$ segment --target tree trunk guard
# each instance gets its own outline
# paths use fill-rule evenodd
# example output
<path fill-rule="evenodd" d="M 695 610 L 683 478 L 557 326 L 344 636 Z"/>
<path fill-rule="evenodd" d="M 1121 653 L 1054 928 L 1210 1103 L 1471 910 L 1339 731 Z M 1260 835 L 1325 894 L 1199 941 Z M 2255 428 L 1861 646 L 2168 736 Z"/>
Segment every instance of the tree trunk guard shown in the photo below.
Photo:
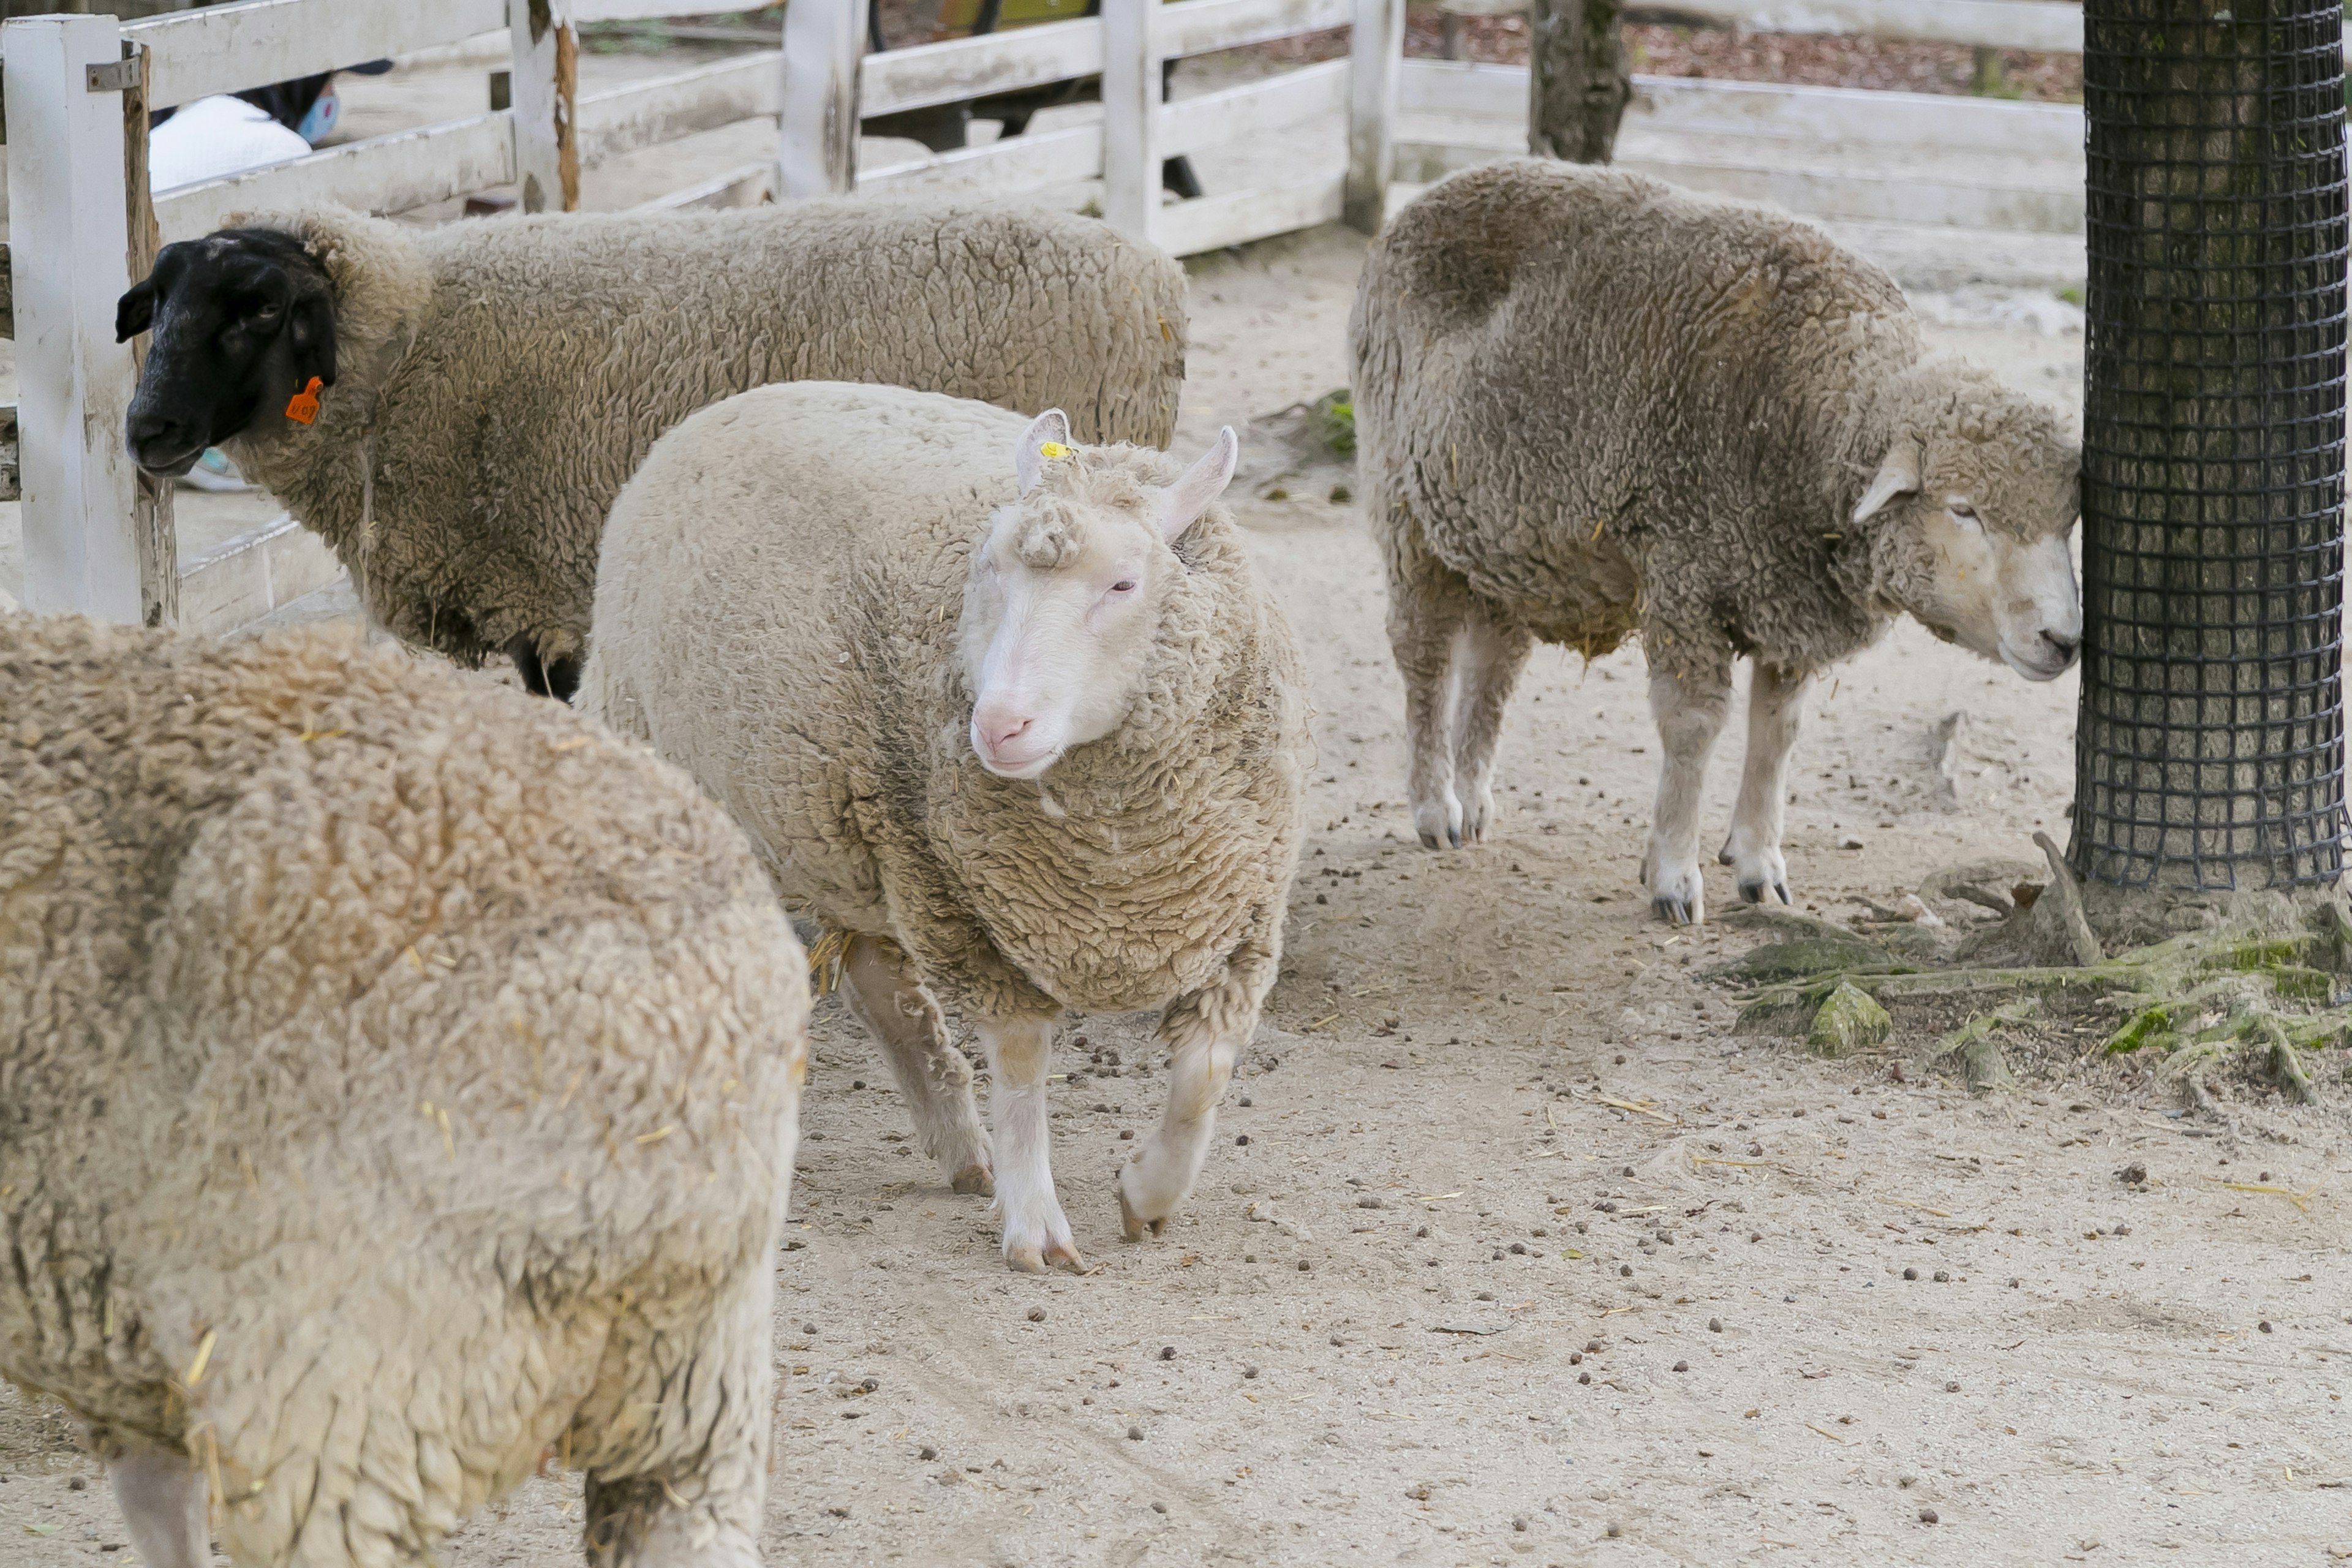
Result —
<path fill-rule="evenodd" d="M 2343 871 L 2344 804 L 2340 674 L 2345 430 L 2347 205 L 2341 0 L 2238 0 L 2234 11 L 2200 0 L 2086 0 L 2084 68 L 2087 123 L 2088 293 L 2083 502 L 2086 630 L 2076 747 L 2077 791 L 2070 861 L 2085 879 L 2133 888 L 2231 889 L 2332 881 Z"/>

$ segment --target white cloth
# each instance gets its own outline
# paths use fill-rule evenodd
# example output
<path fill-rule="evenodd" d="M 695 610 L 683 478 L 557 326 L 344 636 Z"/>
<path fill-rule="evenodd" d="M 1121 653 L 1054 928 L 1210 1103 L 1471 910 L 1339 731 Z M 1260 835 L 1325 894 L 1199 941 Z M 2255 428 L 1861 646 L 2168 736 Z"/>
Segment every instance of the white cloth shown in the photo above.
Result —
<path fill-rule="evenodd" d="M 263 109 L 231 96 L 204 98 L 184 106 L 151 133 L 149 157 L 152 192 L 278 163 L 310 153 L 310 146 L 299 134 L 278 122 Z"/>

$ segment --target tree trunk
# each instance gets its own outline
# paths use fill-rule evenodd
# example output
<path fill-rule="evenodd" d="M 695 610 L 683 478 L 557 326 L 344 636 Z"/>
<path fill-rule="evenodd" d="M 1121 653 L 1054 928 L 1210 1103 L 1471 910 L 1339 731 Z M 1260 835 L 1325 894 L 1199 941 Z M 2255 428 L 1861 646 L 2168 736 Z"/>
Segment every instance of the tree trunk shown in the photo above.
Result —
<path fill-rule="evenodd" d="M 2083 495 L 2086 631 L 2076 747 L 2077 795 L 2070 860 L 2087 879 L 2164 889 L 2258 887 L 2332 880 L 2343 868 L 2344 808 L 2339 637 L 2344 487 L 2347 206 L 2341 7 L 2336 0 L 2238 0 L 2233 11 L 2196 0 L 2087 0 L 2085 13 L 2089 287 Z"/>
<path fill-rule="evenodd" d="M 1621 0 L 1533 0 L 1530 66 L 1529 151 L 1536 155 L 1589 163 L 1610 163 L 1619 126 L 1631 94 L 1631 71 L 1620 28 Z"/>

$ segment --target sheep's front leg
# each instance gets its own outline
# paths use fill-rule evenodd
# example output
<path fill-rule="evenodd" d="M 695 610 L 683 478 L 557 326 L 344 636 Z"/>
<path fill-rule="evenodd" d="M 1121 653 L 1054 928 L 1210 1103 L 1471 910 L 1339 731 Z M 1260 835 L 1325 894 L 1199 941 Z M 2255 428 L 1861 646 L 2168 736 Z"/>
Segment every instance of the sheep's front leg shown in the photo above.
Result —
<path fill-rule="evenodd" d="M 1742 901 L 1758 903 L 1772 893 L 1783 904 L 1792 904 L 1781 847 L 1789 767 L 1801 723 L 1803 699 L 1810 678 L 1759 662 L 1754 666 L 1748 704 L 1748 731 L 1741 786 L 1725 857 L 1735 868 Z"/>
<path fill-rule="evenodd" d="M 992 1184 L 988 1152 L 974 1100 L 969 1065 L 950 1040 L 939 1006 L 920 981 L 904 950 L 888 939 L 862 934 L 851 938 L 843 962 L 844 998 L 852 1013 L 880 1045 L 907 1101 L 925 1152 L 940 1163 L 958 1194 L 987 1194 Z"/>
<path fill-rule="evenodd" d="M 1728 669 L 1681 676 L 1654 668 L 1650 684 L 1651 703 L 1664 753 L 1651 842 L 1643 870 L 1657 914 L 1676 924 L 1698 924 L 1704 921 L 1704 889 L 1698 853 L 1698 816 L 1707 757 L 1726 719 Z"/>
<path fill-rule="evenodd" d="M 211 1553 L 207 1524 L 207 1489 L 204 1476 L 185 1455 L 141 1451 L 121 1453 L 108 1458 L 107 1468 L 114 1494 L 124 1516 L 127 1534 L 142 1568 L 209 1568 Z"/>
<path fill-rule="evenodd" d="M 1016 1018 L 982 1021 L 978 1027 L 994 1077 L 991 1098 L 996 1196 L 1003 1216 L 1003 1251 L 1008 1263 L 1016 1269 L 1040 1274 L 1055 1262 L 1081 1274 L 1087 1270 L 1054 1188 L 1050 1167 L 1047 1081 L 1054 1024 L 1052 1019 Z"/>
<path fill-rule="evenodd" d="M 1461 840 L 1465 845 L 1481 841 L 1496 814 L 1492 781 L 1495 754 L 1507 702 L 1534 641 L 1530 633 L 1503 624 L 1474 608 L 1461 635 L 1454 662 L 1454 735 L 1452 748 L 1454 787 L 1462 809 Z"/>
<path fill-rule="evenodd" d="M 1159 1033 L 1171 1050 L 1169 1097 L 1161 1123 L 1146 1144 L 1120 1172 L 1118 1188 L 1124 1234 L 1132 1242 L 1160 1233 L 1197 1182 L 1214 1128 L 1216 1110 L 1228 1086 L 1240 1050 L 1255 1034 L 1263 1001 L 1278 971 L 1278 949 L 1255 941 L 1234 954 L 1220 984 L 1179 998 L 1164 1012 Z"/>

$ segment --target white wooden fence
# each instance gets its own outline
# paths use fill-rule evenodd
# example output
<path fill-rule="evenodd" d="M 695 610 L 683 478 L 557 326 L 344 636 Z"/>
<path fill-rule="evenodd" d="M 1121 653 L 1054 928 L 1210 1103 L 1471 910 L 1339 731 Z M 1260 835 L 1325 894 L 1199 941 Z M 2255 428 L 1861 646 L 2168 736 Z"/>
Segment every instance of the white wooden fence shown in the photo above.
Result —
<path fill-rule="evenodd" d="M 714 205 L 868 190 L 1001 197 L 1086 187 L 1113 226 L 1184 255 L 1336 219 L 1377 229 L 1389 181 L 1403 22 L 1403 0 L 1105 0 L 1101 16 L 864 57 L 867 0 L 796 0 L 782 47 L 595 95 L 576 92 L 576 25 L 584 21 L 708 10 L 706 0 L 247 0 L 126 25 L 102 15 L 26 17 L 0 26 L 0 92 L 5 99 L 9 240 L 0 281 L 10 280 L 21 402 L 0 411 L 0 500 L 21 489 L 27 607 L 158 624 L 235 625 L 288 596 L 269 586 L 302 539 L 286 520 L 195 565 L 262 584 L 205 583 L 199 614 L 184 616 L 169 491 L 136 473 L 120 435 L 138 369 L 132 347 L 113 342 L 114 302 L 151 263 L 154 244 L 205 234 L 237 209 L 327 201 L 390 214 L 514 184 L 527 211 L 576 206 L 580 170 L 621 153 L 759 116 L 780 120 L 777 158 L 673 192 L 647 206 Z M 148 197 L 142 132 L 147 110 L 474 37 L 505 28 L 510 41 L 512 108 L 352 143 Z M 1100 74 L 1101 114 L 1019 137 L 859 173 L 860 119 Z M 1339 26 L 1354 27 L 1352 55 L 1173 104 L 1161 103 L 1162 61 Z M 1297 143 L 1324 136 L 1332 153 L 1305 174 L 1166 205 L 1160 187 L 1161 161 L 1279 132 Z"/>

